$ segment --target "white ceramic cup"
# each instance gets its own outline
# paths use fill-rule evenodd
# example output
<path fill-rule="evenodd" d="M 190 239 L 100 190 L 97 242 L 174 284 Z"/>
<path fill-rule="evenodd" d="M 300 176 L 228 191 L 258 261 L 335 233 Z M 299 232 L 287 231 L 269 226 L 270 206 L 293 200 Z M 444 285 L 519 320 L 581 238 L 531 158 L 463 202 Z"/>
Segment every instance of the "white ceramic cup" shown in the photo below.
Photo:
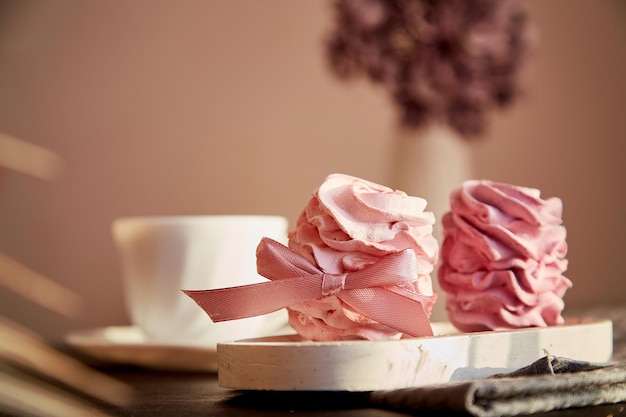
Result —
<path fill-rule="evenodd" d="M 120 258 L 126 306 L 132 323 L 142 329 L 148 341 L 172 344 L 196 344 L 213 346 L 219 342 L 275 334 L 286 327 L 288 321 L 286 312 L 281 311 L 267 315 L 226 322 L 213 323 L 207 314 L 190 298 L 180 290 L 197 290 L 221 288 L 265 281 L 256 271 L 256 248 L 263 237 L 269 237 L 283 243 L 287 240 L 288 220 L 280 216 L 248 215 L 207 215 L 195 216 L 126 217 L 113 221 L 112 230 Z"/>

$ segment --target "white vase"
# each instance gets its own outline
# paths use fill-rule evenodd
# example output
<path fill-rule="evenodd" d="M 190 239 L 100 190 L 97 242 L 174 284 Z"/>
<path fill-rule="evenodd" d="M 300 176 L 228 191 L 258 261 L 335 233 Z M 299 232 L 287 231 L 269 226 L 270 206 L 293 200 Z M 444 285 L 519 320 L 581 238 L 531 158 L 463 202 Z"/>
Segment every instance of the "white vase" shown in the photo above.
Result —
<path fill-rule="evenodd" d="M 441 225 L 442 216 L 449 210 L 449 198 L 450 192 L 464 181 L 472 177 L 472 166 L 470 148 L 468 142 L 446 126 L 432 125 L 422 130 L 411 130 L 399 128 L 394 136 L 392 159 L 390 165 L 391 178 L 388 185 L 396 189 L 401 190 L 410 195 L 425 198 L 428 203 L 427 210 L 434 213 L 436 220 L 433 232 L 441 247 L 443 240 L 443 233 Z M 448 319 L 445 310 L 445 295 L 441 292 L 436 275 L 438 263 L 434 272 L 431 276 L 435 290 L 439 293 L 439 299 L 435 306 L 431 317 L 431 321 L 444 321 Z"/>

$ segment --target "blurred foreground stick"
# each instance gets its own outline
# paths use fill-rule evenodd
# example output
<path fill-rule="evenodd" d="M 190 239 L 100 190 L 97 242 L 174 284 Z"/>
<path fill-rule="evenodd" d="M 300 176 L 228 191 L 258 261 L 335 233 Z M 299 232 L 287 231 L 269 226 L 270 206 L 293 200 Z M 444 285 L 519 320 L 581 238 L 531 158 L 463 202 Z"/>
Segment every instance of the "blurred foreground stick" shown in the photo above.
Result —
<path fill-rule="evenodd" d="M 95 370 L 51 347 L 39 337 L 28 330 L 4 318 L 0 318 L 0 403 L 25 409 L 36 406 L 47 407 L 56 404 L 60 406 L 67 407 L 77 402 L 71 392 L 62 388 L 67 387 L 88 397 L 121 407 L 129 403 L 132 392 L 130 387 L 119 381 Z M 60 386 L 58 390 L 45 389 L 44 379 L 53 381 Z M 19 370 L 27 371 L 31 378 L 20 378 Z M 40 415 L 69 415 L 67 414 L 44 414 Z M 2 364 L 6 365 L 3 373 Z"/>
<path fill-rule="evenodd" d="M 42 147 L 28 143 L 0 132 L 0 167 L 34 177 L 39 179 L 48 181 L 53 180 L 59 175 L 61 167 L 61 159 L 54 153 Z"/>
<path fill-rule="evenodd" d="M 81 310 L 82 304 L 80 297 L 76 294 L 53 281 L 36 272 L 17 261 L 0 252 L 0 285 L 14 292 L 28 300 L 58 314 L 62 315 L 69 318 L 77 318 Z"/>

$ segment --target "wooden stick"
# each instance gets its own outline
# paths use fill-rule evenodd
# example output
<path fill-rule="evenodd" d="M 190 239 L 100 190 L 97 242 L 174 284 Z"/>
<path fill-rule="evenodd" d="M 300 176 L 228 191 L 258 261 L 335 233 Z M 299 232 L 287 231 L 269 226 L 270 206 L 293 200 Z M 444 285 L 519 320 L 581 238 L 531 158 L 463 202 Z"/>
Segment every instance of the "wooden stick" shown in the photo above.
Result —
<path fill-rule="evenodd" d="M 0 252 L 0 284 L 25 298 L 30 301 L 69 318 L 76 318 L 80 313 L 82 309 L 82 299 L 75 293 L 67 289 L 15 260 Z"/>
<path fill-rule="evenodd" d="M 72 417 L 82 417 L 86 416 L 101 417 L 110 417 L 111 415 L 81 402 L 74 398 L 69 393 L 58 390 L 52 390 L 46 387 L 41 383 L 5 373 L 0 373 L 0 404 L 3 404 L 17 411 L 36 417 L 55 417 L 59 416 Z"/>
<path fill-rule="evenodd" d="M 59 175 L 61 167 L 61 159 L 54 153 L 46 149 L 36 145 L 31 144 L 0 132 L 0 166 L 5 168 L 43 180 L 54 180 Z"/>
<path fill-rule="evenodd" d="M 47 345 L 41 338 L 19 325 L 4 318 L 0 318 L 0 360 L 25 368 L 60 382 L 74 389 L 109 403 L 121 406 L 126 405 L 130 398 L 131 390 L 129 386 L 117 380 L 95 370 Z"/>

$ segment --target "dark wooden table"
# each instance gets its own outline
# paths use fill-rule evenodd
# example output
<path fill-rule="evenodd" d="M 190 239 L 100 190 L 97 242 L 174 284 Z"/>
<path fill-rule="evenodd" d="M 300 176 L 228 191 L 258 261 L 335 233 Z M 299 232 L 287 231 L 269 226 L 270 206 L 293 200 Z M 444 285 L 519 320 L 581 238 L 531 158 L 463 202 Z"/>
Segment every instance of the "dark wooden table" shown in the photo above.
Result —
<path fill-rule="evenodd" d="M 453 413 L 449 411 L 422 411 L 407 413 L 391 410 L 386 410 L 372 407 L 368 402 L 366 394 L 355 393 L 307 392 L 237 392 L 224 389 L 218 386 L 216 375 L 164 373 L 142 371 L 128 368 L 117 368 L 106 371 L 111 375 L 130 384 L 135 389 L 136 395 L 133 402 L 125 409 L 118 409 L 108 406 L 102 407 L 113 415 L 125 417 L 171 416 L 204 416 L 248 416 L 252 417 L 289 416 L 367 417 L 440 416 L 469 416 L 464 413 Z M 600 417 L 617 416 L 626 416 L 626 403 L 613 405 L 575 409 L 533 415 L 537 417 L 594 416 Z"/>
<path fill-rule="evenodd" d="M 256 417 L 279 416 L 321 416 L 338 417 L 343 416 L 358 417 L 375 416 L 379 417 L 420 416 L 462 416 L 467 414 L 453 413 L 449 411 L 414 411 L 410 413 L 377 408 L 368 402 L 367 394 L 339 392 L 243 392 L 229 390 L 219 387 L 216 374 L 198 373 L 181 373 L 152 371 L 131 367 L 115 366 L 91 363 L 97 369 L 131 386 L 133 391 L 130 403 L 122 408 L 91 400 L 89 407 L 95 411 L 103 411 L 113 416 L 127 417 L 168 416 L 184 417 L 203 416 L 245 416 Z M 614 323 L 614 358 L 622 362 L 626 362 L 626 306 L 615 309 L 596 309 L 590 313 L 612 319 Z M 626 403 L 560 411 L 533 415 L 537 417 L 560 416 L 626 416 Z M 27 415 L 13 412 L 0 406 L 0 416 L 25 416 Z"/>

